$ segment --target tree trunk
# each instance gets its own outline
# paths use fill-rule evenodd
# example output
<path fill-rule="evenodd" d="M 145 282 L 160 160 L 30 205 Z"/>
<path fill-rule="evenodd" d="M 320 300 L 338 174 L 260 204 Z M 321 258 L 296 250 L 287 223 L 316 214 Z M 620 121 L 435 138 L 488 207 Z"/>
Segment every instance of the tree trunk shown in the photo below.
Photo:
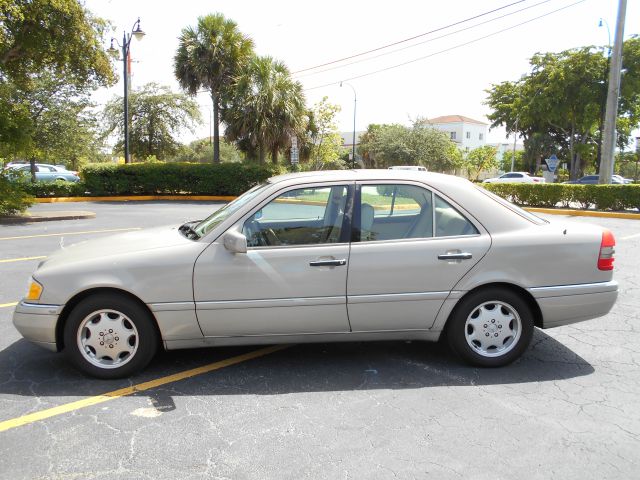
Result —
<path fill-rule="evenodd" d="M 577 164 L 576 159 L 574 156 L 574 141 L 575 127 L 572 123 L 570 137 L 570 180 L 577 180 Z"/>
<path fill-rule="evenodd" d="M 277 164 L 278 162 L 278 147 L 276 146 L 274 146 L 271 151 L 271 159 L 273 164 Z"/>
<path fill-rule="evenodd" d="M 212 91 L 211 95 L 213 103 L 213 131 L 214 129 L 213 137 L 213 163 L 220 163 L 219 138 L 219 100 L 218 94 Z"/>
<path fill-rule="evenodd" d="M 259 151 L 259 162 L 260 164 L 264 164 L 266 160 L 266 148 L 262 145 L 261 145 L 258 147 Z"/>
<path fill-rule="evenodd" d="M 36 181 L 36 161 L 34 157 L 31 157 L 30 160 L 30 167 L 31 179 L 32 183 L 35 183 Z"/>

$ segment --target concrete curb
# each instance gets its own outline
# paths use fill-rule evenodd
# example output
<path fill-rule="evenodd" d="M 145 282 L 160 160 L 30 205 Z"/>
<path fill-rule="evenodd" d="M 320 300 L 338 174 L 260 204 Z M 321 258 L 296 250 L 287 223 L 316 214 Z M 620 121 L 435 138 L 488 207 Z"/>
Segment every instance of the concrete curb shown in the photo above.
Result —
<path fill-rule="evenodd" d="M 50 212 L 35 214 L 27 214 L 16 216 L 0 217 L 0 224 L 28 223 L 35 222 L 84 219 L 95 218 L 96 214 L 94 212 L 82 211 L 60 211 L 56 212 Z"/>
<path fill-rule="evenodd" d="M 612 218 L 627 219 L 640 220 L 640 213 L 614 212 L 610 212 L 587 210 L 561 209 L 541 208 L 528 207 L 524 209 L 534 213 L 541 213 L 558 215 L 577 216 L 593 217 Z"/>

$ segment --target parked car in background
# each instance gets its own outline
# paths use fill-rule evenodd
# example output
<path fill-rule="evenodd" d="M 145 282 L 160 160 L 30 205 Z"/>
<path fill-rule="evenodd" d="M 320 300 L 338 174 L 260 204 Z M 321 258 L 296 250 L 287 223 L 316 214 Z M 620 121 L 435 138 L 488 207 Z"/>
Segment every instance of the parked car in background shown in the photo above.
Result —
<path fill-rule="evenodd" d="M 59 180 L 72 182 L 76 182 L 80 180 L 80 178 L 76 172 L 68 171 L 62 167 L 37 163 L 35 166 L 36 170 L 35 175 L 36 181 L 49 182 L 53 182 Z M 26 175 L 30 175 L 31 167 L 29 163 L 13 163 L 7 165 L 6 170 L 24 174 Z"/>
<path fill-rule="evenodd" d="M 483 183 L 545 183 L 545 179 L 542 177 L 535 177 L 531 176 L 526 172 L 508 172 L 498 177 L 486 179 Z"/>
<path fill-rule="evenodd" d="M 63 165 L 53 165 L 53 168 L 60 172 L 68 172 L 78 175 L 78 171 L 70 170 L 69 170 Z"/>
<path fill-rule="evenodd" d="M 569 184 L 599 184 L 599 175 L 586 175 L 577 180 L 569 181 L 562 183 Z M 623 184 L 625 183 L 621 177 L 617 175 L 613 175 L 611 184 Z"/>
<path fill-rule="evenodd" d="M 35 269 L 25 298 L 17 304 L 12 322 L 24 337 L 52 351 L 64 350 L 69 360 L 83 372 L 102 378 L 129 376 L 149 364 L 158 348 L 174 349 L 213 346 L 344 341 L 413 340 L 437 341 L 444 332 L 451 348 L 470 364 L 494 368 L 515 361 L 528 347 L 535 327 L 550 328 L 606 315 L 615 303 L 618 287 L 613 278 L 614 236 L 600 226 L 540 219 L 460 177 L 424 172 L 380 169 L 296 173 L 274 177 L 255 187 L 201 221 L 132 232 L 71 245 L 49 256 Z"/>
<path fill-rule="evenodd" d="M 628 178 L 625 178 L 620 175 L 615 174 L 613 175 L 612 176 L 612 180 L 615 179 L 619 181 L 623 184 L 629 184 L 633 183 L 633 180 Z"/>

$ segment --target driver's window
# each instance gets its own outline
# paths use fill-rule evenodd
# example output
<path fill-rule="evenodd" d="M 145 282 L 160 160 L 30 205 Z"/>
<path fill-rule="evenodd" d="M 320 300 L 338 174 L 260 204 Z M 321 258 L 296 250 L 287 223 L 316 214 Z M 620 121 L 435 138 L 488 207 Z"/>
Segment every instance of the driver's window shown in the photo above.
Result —
<path fill-rule="evenodd" d="M 335 243 L 340 242 L 347 197 L 348 187 L 343 185 L 322 187 L 314 187 L 290 190 L 282 194 L 251 216 L 243 225 L 243 233 L 247 238 L 248 246 L 255 247 L 318 244 Z"/>

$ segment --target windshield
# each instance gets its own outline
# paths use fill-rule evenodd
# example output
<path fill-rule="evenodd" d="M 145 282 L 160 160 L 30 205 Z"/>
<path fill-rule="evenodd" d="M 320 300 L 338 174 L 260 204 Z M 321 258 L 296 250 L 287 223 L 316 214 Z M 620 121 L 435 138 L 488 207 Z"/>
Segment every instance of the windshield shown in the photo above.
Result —
<path fill-rule="evenodd" d="M 536 224 L 541 225 L 549 223 L 548 221 L 529 212 L 525 210 L 497 195 L 481 187 L 476 185 L 476 187 L 484 194 L 488 196 L 497 202 L 518 214 L 522 216 L 528 220 Z"/>
<path fill-rule="evenodd" d="M 193 228 L 199 237 L 206 235 L 210 231 L 258 195 L 271 184 L 266 183 L 255 186 L 231 202 L 222 207 Z"/>

